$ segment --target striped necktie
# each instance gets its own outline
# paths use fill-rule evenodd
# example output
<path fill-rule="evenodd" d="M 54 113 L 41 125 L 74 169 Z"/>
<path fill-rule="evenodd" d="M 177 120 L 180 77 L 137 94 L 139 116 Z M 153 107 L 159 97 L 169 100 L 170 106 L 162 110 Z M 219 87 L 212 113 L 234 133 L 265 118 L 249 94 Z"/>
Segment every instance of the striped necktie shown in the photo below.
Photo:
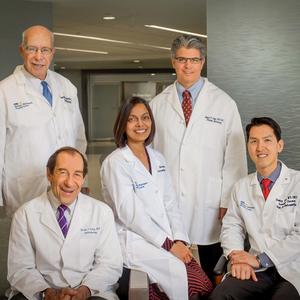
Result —
<path fill-rule="evenodd" d="M 41 81 L 41 84 L 43 88 L 43 95 L 47 100 L 50 105 L 51 107 L 52 105 L 52 94 L 50 90 L 47 82 L 45 81 Z"/>
<path fill-rule="evenodd" d="M 57 219 L 60 227 L 64 236 L 65 238 L 66 236 L 68 231 L 68 227 L 67 220 L 64 214 L 67 208 L 67 206 L 63 204 L 61 204 L 58 208 L 58 217 Z"/>

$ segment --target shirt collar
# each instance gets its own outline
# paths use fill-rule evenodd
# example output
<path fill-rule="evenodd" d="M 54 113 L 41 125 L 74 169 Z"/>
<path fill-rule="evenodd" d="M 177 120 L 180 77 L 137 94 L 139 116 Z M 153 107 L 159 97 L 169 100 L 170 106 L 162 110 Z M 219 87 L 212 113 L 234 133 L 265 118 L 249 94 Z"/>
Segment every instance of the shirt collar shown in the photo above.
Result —
<path fill-rule="evenodd" d="M 278 161 L 276 169 L 266 178 L 268 178 L 273 182 L 271 183 L 275 183 L 279 176 L 281 171 L 282 165 L 280 161 Z M 257 172 L 257 177 L 259 182 L 261 183 L 261 181 L 266 177 L 264 177 L 260 174 Z"/>
<path fill-rule="evenodd" d="M 182 98 L 182 93 L 186 90 L 188 90 L 190 93 L 193 100 L 193 101 L 196 99 L 204 84 L 204 80 L 201 76 L 198 81 L 191 86 L 191 87 L 187 89 L 182 86 L 177 80 L 176 83 L 176 87 L 178 95 Z"/>
<path fill-rule="evenodd" d="M 47 193 L 48 197 L 48 198 L 53 209 L 55 214 L 58 208 L 61 204 L 59 200 L 57 199 L 53 193 L 52 189 L 50 188 Z M 76 198 L 70 205 L 67 205 L 67 209 L 70 214 L 72 214 L 74 210 L 77 200 Z"/>

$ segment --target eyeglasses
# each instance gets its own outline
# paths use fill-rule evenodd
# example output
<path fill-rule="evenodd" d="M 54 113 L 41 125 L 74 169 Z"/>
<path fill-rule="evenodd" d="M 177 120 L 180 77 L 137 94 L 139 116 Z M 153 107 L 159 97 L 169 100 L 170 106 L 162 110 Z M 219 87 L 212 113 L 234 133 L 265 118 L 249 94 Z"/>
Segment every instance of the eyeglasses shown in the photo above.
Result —
<path fill-rule="evenodd" d="M 40 49 L 40 51 L 43 56 L 47 56 L 51 54 L 53 50 L 52 48 L 46 47 L 39 48 L 34 46 L 25 46 L 24 48 L 26 52 L 26 53 L 31 54 L 36 54 Z"/>
<path fill-rule="evenodd" d="M 190 58 L 182 57 L 175 57 L 175 59 L 178 63 L 183 64 L 187 63 L 189 60 L 191 64 L 199 64 L 203 59 L 204 58 L 194 57 Z"/>

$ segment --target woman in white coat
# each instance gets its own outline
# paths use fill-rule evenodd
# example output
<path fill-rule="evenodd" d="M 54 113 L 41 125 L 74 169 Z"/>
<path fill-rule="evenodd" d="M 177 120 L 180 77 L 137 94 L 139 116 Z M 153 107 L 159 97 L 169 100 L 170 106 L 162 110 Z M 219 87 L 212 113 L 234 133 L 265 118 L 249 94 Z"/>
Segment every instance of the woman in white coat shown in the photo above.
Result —
<path fill-rule="evenodd" d="M 114 128 L 115 141 L 118 148 L 104 160 L 101 170 L 102 187 L 104 199 L 112 208 L 115 214 L 125 265 L 129 268 L 141 270 L 147 273 L 150 279 L 150 299 L 163 299 L 180 300 L 195 299 L 212 291 L 212 284 L 194 259 L 187 245 L 189 241 L 181 217 L 165 161 L 161 154 L 146 145 L 151 144 L 155 131 L 155 126 L 151 109 L 146 101 L 134 96 L 129 102 L 123 105 L 118 115 Z"/>

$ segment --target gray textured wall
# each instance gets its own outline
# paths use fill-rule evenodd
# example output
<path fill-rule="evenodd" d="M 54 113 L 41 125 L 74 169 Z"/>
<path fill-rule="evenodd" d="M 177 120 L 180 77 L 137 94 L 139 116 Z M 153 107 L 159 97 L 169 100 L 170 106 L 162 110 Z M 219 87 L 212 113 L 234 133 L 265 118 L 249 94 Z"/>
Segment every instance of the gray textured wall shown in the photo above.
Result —
<path fill-rule="evenodd" d="M 52 4 L 45 2 L 28 1 L 20 0 L 1 0 L 0 23 L 0 75 L 0 80 L 6 77 L 13 72 L 15 66 L 22 63 L 18 50 L 18 47 L 21 41 L 21 34 L 28 26 L 39 24 L 43 25 L 51 29 L 52 27 Z"/>
<path fill-rule="evenodd" d="M 267 115 L 272 117 L 278 121 L 282 128 L 286 147 L 280 158 L 290 166 L 300 170 L 300 0 L 295 0 L 207 0 L 208 57 L 208 78 L 228 93 L 236 100 L 241 114 L 243 125 L 249 122 L 252 117 Z"/>

